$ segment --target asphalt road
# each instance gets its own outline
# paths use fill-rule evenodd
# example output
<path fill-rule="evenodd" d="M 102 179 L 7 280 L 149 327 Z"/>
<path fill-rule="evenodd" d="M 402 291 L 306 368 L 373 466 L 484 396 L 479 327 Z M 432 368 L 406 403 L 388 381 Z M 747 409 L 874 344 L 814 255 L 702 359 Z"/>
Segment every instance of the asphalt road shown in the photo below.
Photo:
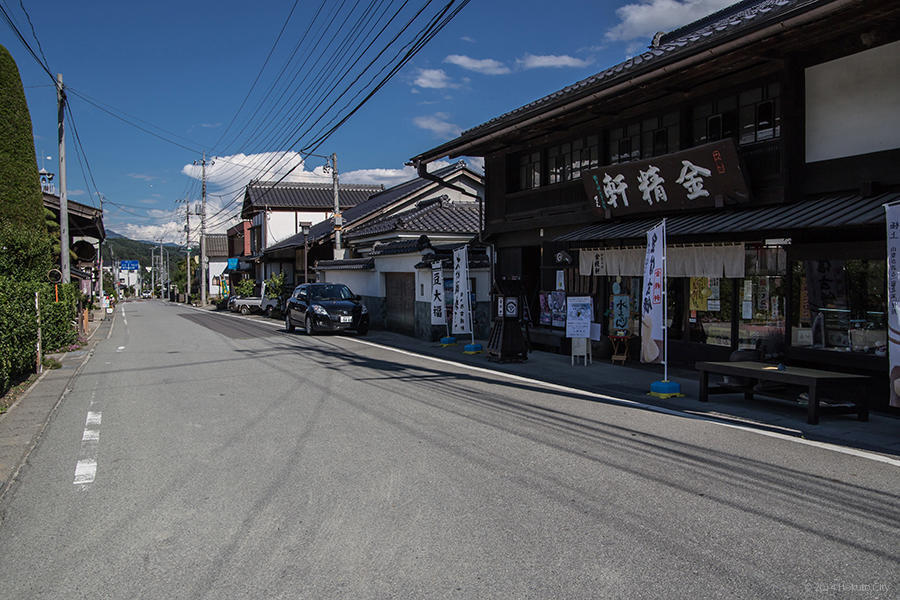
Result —
<path fill-rule="evenodd" d="M 111 332 L 83 369 L 0 509 L 0 595 L 5 598 L 748 598 L 833 597 L 896 598 L 900 593 L 900 477 L 896 466 L 704 421 L 612 404 L 382 348 L 350 336 L 311 337 L 233 316 L 153 302 L 126 303 Z"/>

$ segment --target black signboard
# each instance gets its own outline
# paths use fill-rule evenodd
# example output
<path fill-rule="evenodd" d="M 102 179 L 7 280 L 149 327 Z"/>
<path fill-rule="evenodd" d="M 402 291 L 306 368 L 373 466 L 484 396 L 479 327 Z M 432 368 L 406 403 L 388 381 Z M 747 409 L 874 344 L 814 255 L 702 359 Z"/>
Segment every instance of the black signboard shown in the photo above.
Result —
<path fill-rule="evenodd" d="M 742 203 L 750 198 L 734 142 L 730 138 L 683 151 L 643 160 L 606 166 L 585 172 L 582 177 L 587 194 L 593 201 L 594 211 L 608 218 L 637 213 L 690 209 L 723 206 L 728 199 Z"/>

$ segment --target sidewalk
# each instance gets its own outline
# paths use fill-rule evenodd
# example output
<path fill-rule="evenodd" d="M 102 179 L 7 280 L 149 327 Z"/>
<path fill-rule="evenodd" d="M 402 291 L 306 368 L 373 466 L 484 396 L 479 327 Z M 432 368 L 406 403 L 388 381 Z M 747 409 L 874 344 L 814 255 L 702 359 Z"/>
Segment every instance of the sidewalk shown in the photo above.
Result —
<path fill-rule="evenodd" d="M 4 496 L 30 453 L 40 439 L 56 408 L 67 391 L 70 382 L 80 369 L 98 341 L 104 338 L 112 322 L 111 317 L 95 310 L 95 319 L 88 322 L 88 343 L 78 350 L 61 354 L 46 355 L 61 361 L 62 365 L 59 369 L 45 369 L 43 373 L 19 399 L 0 418 L 0 500 Z"/>
<path fill-rule="evenodd" d="M 841 415 L 823 414 L 818 425 L 806 424 L 806 406 L 760 396 L 749 402 L 744 401 L 742 393 L 711 396 L 708 403 L 699 402 L 699 380 L 696 370 L 682 368 L 669 368 L 669 378 L 680 383 L 684 397 L 662 400 L 649 395 L 650 383 L 662 379 L 662 366 L 633 364 L 626 366 L 614 365 L 607 359 L 597 359 L 590 365 L 572 364 L 569 356 L 533 350 L 525 363 L 500 363 L 489 361 L 485 354 L 469 355 L 463 353 L 463 343 L 443 348 L 438 344 L 384 331 L 370 331 L 367 340 L 417 353 L 577 389 L 689 414 L 704 416 L 744 426 L 880 453 L 894 457 L 900 456 L 900 418 L 872 411 L 867 422 L 858 421 L 855 414 Z"/>

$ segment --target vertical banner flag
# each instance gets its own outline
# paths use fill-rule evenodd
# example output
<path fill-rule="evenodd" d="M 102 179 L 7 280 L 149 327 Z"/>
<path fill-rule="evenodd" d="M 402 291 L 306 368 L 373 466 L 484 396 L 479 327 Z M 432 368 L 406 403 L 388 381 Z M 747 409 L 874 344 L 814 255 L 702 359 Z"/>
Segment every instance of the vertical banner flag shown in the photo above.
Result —
<path fill-rule="evenodd" d="M 446 325 L 442 264 L 440 261 L 432 263 L 432 290 L 431 313 L 431 325 Z"/>
<path fill-rule="evenodd" d="M 454 278 L 453 283 L 454 296 L 452 334 L 472 334 L 468 265 L 468 249 L 466 245 L 453 251 Z"/>
<path fill-rule="evenodd" d="M 643 292 L 641 306 L 642 317 L 641 332 L 641 362 L 648 363 L 659 363 L 663 361 L 664 335 L 664 307 L 663 303 L 664 269 L 663 261 L 666 241 L 665 224 L 663 221 L 660 225 L 648 231 L 643 283 Z"/>
<path fill-rule="evenodd" d="M 900 265 L 898 261 L 900 257 L 900 205 L 885 205 L 886 211 L 887 235 L 887 286 L 888 338 L 890 393 L 890 406 L 895 407 L 900 407 L 900 278 Z"/>

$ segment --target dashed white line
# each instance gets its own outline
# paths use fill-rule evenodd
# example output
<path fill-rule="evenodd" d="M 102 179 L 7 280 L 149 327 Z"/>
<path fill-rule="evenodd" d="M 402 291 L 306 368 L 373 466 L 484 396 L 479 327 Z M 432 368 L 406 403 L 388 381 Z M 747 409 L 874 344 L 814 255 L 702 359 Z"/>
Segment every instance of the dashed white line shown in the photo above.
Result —
<path fill-rule="evenodd" d="M 100 428 L 102 421 L 102 412 L 98 409 L 95 390 L 91 396 L 90 406 L 85 419 L 85 427 L 83 431 L 79 456 L 75 469 L 73 484 L 84 486 L 93 483 L 96 477 L 100 432 Z"/>
<path fill-rule="evenodd" d="M 86 459 L 84 460 L 79 460 L 76 465 L 74 483 L 76 485 L 84 485 L 92 483 L 95 479 L 97 467 L 97 462 L 93 459 Z"/>

